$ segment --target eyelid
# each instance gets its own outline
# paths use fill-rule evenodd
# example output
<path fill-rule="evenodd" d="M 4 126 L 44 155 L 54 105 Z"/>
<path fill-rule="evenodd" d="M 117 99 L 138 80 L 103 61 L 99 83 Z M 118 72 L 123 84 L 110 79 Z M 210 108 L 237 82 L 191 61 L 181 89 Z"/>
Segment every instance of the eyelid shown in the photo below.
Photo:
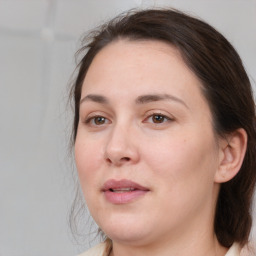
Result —
<path fill-rule="evenodd" d="M 144 123 L 151 123 L 157 125 L 162 125 L 166 123 L 167 122 L 176 120 L 175 119 L 175 118 L 169 114 L 163 113 L 163 111 L 153 110 L 148 112 L 147 112 L 144 119 L 143 120 Z M 166 118 L 167 121 L 165 121 L 161 123 L 156 123 L 144 121 L 147 120 L 153 116 L 155 115 L 164 116 L 162 117 Z"/>
<path fill-rule="evenodd" d="M 111 121 L 109 117 L 107 117 L 107 115 L 103 113 L 91 113 L 87 115 L 86 118 L 85 117 L 83 123 L 88 126 L 100 127 L 105 125 L 111 123 Z M 99 125 L 91 123 L 93 119 L 96 120 L 94 119 L 98 117 L 101 117 L 105 119 L 106 121 L 108 121 L 103 124 L 99 124 Z"/>

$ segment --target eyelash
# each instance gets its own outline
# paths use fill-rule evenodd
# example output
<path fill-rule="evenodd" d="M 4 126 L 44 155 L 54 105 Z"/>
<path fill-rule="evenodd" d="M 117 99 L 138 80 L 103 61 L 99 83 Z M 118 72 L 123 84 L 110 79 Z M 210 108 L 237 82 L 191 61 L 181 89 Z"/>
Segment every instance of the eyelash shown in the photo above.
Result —
<path fill-rule="evenodd" d="M 149 115 L 143 120 L 143 123 L 151 123 L 156 125 L 160 125 L 167 122 L 173 121 L 174 119 L 167 116 L 161 113 L 153 113 Z M 96 126 L 101 126 L 112 122 L 107 118 L 102 115 L 94 115 L 96 116 L 91 116 L 86 119 L 84 123 L 87 125 Z M 96 122 L 97 118 L 102 119 L 104 119 L 104 123 L 98 124 L 96 124 Z M 160 122 L 155 122 L 151 119 L 154 118 L 159 118 L 160 116 Z M 150 119 L 153 121 L 148 121 Z M 100 120 L 98 120 L 98 121 L 102 121 Z"/>
<path fill-rule="evenodd" d="M 105 120 L 106 121 L 107 119 L 110 123 L 109 119 L 108 119 L 105 117 L 101 115 L 97 115 L 89 117 L 85 120 L 85 124 L 89 125 L 100 126 L 105 124 L 105 121 L 104 124 L 96 124 L 95 122 L 97 118 L 101 118 Z M 94 124 L 91 123 L 94 122 Z"/>
<path fill-rule="evenodd" d="M 153 122 L 153 119 L 150 123 L 156 124 L 154 125 L 162 124 L 168 122 L 175 120 L 174 119 L 167 116 L 161 113 L 152 113 L 151 115 L 147 116 L 148 117 L 144 119 L 143 123 L 144 122 L 146 122 L 145 120 L 147 120 L 151 118 L 151 119 L 158 116 L 158 117 L 162 118 L 163 121 L 157 122 Z"/>

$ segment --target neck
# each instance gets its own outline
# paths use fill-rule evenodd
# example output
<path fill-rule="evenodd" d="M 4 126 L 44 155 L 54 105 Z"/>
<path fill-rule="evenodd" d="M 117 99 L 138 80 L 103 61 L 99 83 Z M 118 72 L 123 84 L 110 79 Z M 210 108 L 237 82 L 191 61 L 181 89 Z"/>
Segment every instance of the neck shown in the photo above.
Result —
<path fill-rule="evenodd" d="M 164 256 L 185 256 L 189 255 L 206 256 L 204 255 L 211 256 L 224 256 L 228 249 L 219 244 L 215 235 L 210 242 L 203 239 L 198 243 L 195 242 L 194 239 L 191 241 L 187 241 L 183 243 L 173 243 L 165 241 L 160 245 L 139 246 L 125 245 L 118 243 L 113 242 L 112 248 L 110 256 L 126 256 L 131 255 L 136 256 L 140 256 L 144 255 L 151 256 L 159 255 Z"/>
<path fill-rule="evenodd" d="M 156 234 L 152 233 L 152 237 L 146 240 L 142 239 L 142 240 L 131 241 L 123 243 L 123 241 L 113 241 L 112 256 L 129 256 L 127 255 L 140 256 L 144 255 L 151 256 L 159 255 L 164 256 L 185 256 L 189 255 L 206 256 L 224 256 L 228 249 L 220 245 L 214 232 L 214 228 L 213 217 L 209 214 L 199 215 L 195 217 L 193 222 L 184 222 L 183 224 L 179 223 L 171 232 L 167 231 L 167 233 Z"/>

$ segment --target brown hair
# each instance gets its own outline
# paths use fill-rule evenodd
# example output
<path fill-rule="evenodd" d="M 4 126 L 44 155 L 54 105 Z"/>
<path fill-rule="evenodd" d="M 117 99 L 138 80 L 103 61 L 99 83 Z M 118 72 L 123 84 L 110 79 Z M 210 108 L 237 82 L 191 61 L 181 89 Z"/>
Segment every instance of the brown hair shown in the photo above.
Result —
<path fill-rule="evenodd" d="M 247 244 L 252 224 L 251 210 L 252 200 L 256 179 L 256 142 L 255 107 L 251 86 L 240 57 L 230 43 L 218 32 L 212 27 L 204 22 L 173 9 L 150 9 L 152 10 L 132 11 L 117 17 L 90 34 L 88 43 L 82 47 L 79 53 L 87 52 L 81 60 L 78 66 L 78 74 L 71 91 L 75 107 L 75 111 L 73 127 L 73 143 L 75 142 L 79 117 L 79 106 L 82 84 L 92 60 L 101 49 L 113 41 L 124 38 L 130 40 L 158 40 L 163 41 L 177 48 L 180 52 L 186 64 L 200 80 L 203 86 L 202 90 L 210 106 L 214 121 L 213 126 L 217 135 L 224 136 L 240 128 L 244 128 L 248 136 L 247 151 L 240 171 L 232 180 L 221 185 L 220 191 L 216 208 L 215 221 L 215 232 L 220 243 L 226 247 L 230 247 L 234 242 L 238 242 L 242 245 Z"/>

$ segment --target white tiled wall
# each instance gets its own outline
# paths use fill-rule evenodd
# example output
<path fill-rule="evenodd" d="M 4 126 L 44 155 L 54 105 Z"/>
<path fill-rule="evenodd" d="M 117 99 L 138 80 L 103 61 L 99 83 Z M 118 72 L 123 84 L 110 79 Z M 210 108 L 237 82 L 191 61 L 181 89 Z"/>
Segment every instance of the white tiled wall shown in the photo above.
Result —
<path fill-rule="evenodd" d="M 71 243 L 67 220 L 68 209 L 72 192 L 72 179 L 70 161 L 67 148 L 70 122 L 66 108 L 67 102 L 67 90 L 69 78 L 74 68 L 74 53 L 78 46 L 78 40 L 82 33 L 95 26 L 99 23 L 125 10 L 136 7 L 161 6 L 173 6 L 197 15 L 208 21 L 226 35 L 239 51 L 252 80 L 256 78 L 256 0 L 176 0 L 170 1 L 80 0 L 0 0 L 0 179 L 0 256 L 62 256 L 75 255 L 79 248 Z"/>

